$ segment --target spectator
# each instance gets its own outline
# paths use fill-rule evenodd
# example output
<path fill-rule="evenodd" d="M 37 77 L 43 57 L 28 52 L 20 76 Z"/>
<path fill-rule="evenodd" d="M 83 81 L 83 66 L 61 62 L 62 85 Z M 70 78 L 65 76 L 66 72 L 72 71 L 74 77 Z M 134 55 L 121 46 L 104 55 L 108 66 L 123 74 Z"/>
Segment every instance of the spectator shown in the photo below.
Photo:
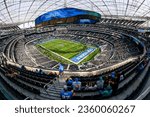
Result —
<path fill-rule="evenodd" d="M 112 89 L 111 85 L 109 83 L 108 86 L 103 90 L 104 91 L 100 90 L 100 94 L 105 97 L 110 96 L 111 95 L 113 90 Z"/>
<path fill-rule="evenodd" d="M 65 85 L 63 90 L 61 90 L 60 95 L 61 99 L 66 100 L 72 99 L 73 93 L 73 91 L 68 91 L 67 86 Z"/>
<path fill-rule="evenodd" d="M 114 70 L 111 74 L 111 78 L 114 79 L 116 76 L 116 74 Z"/>
<path fill-rule="evenodd" d="M 40 69 L 36 69 L 36 71 L 35 72 L 39 74 L 44 74 L 44 72 Z"/>
<path fill-rule="evenodd" d="M 115 77 L 117 78 L 110 80 L 110 83 L 109 83 L 111 86 L 113 90 L 113 94 L 115 94 L 118 88 L 119 82 L 119 78 Z"/>
<path fill-rule="evenodd" d="M 21 68 L 19 69 L 24 70 L 26 69 L 24 65 L 21 65 Z"/>
<path fill-rule="evenodd" d="M 2 64 L 3 66 L 7 66 L 7 59 L 6 58 L 2 56 Z"/>
<path fill-rule="evenodd" d="M 41 69 L 39 69 L 39 74 L 44 74 L 43 70 Z"/>
<path fill-rule="evenodd" d="M 67 86 L 72 86 L 73 81 L 72 78 L 71 78 L 67 79 L 66 83 L 67 81 Z"/>
<path fill-rule="evenodd" d="M 59 71 L 60 79 L 62 76 L 64 71 L 64 67 L 60 62 L 59 65 Z"/>
<path fill-rule="evenodd" d="M 72 84 L 73 82 L 72 78 L 70 78 L 66 80 L 67 86 L 68 86 L 68 90 L 72 90 L 73 88 Z"/>
<path fill-rule="evenodd" d="M 35 72 L 38 73 L 39 71 L 37 68 Z"/>
<path fill-rule="evenodd" d="M 104 81 L 104 87 L 108 87 L 107 86 L 109 82 L 110 77 L 109 76 L 105 76 L 102 78 L 106 79 Z"/>
<path fill-rule="evenodd" d="M 77 78 L 76 78 L 72 85 L 73 85 L 73 90 L 77 91 L 80 90 L 81 90 L 81 82 L 77 80 L 79 79 Z"/>
<path fill-rule="evenodd" d="M 55 71 L 53 74 L 53 72 L 49 72 L 48 74 L 48 78 L 51 79 L 55 79 L 53 78 L 57 79 L 58 77 L 58 76 Z"/>
<path fill-rule="evenodd" d="M 124 80 L 124 76 L 125 75 L 121 74 L 119 80 L 120 81 Z"/>
<path fill-rule="evenodd" d="M 85 88 L 85 90 L 96 90 L 97 89 L 97 85 L 96 84 L 92 86 L 90 86 L 87 84 Z"/>
<path fill-rule="evenodd" d="M 117 83 L 118 83 L 124 79 L 124 76 L 122 72 L 118 72 L 116 77 L 115 80 Z"/>
<path fill-rule="evenodd" d="M 89 90 L 89 85 L 87 83 L 84 89 L 85 90 Z"/>
<path fill-rule="evenodd" d="M 138 66 L 138 71 L 136 72 L 139 72 L 143 70 L 144 68 L 144 67 L 143 63 L 139 63 L 141 64 Z"/>
<path fill-rule="evenodd" d="M 93 90 L 96 90 L 97 89 L 97 85 L 96 83 L 93 87 Z"/>
<path fill-rule="evenodd" d="M 98 90 L 99 89 L 103 89 L 104 87 L 104 81 L 102 77 L 101 76 L 97 82 L 96 82 Z"/>
<path fill-rule="evenodd" d="M 17 72 L 15 72 L 11 67 L 10 70 L 5 73 L 5 77 L 6 76 L 13 78 L 18 76 L 20 74 Z"/>

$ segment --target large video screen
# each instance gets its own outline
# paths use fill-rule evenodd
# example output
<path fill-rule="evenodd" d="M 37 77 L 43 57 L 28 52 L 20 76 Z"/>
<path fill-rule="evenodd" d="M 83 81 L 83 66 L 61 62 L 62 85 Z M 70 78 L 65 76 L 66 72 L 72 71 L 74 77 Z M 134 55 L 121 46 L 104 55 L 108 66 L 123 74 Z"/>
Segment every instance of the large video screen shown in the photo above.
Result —
<path fill-rule="evenodd" d="M 64 9 L 60 9 L 48 12 L 42 15 L 37 18 L 36 17 L 35 24 L 37 25 L 42 24 L 40 23 L 47 22 L 52 20 L 63 19 L 70 18 L 80 16 L 86 16 L 86 20 L 88 15 L 89 16 L 90 16 L 93 17 L 91 16 L 95 17 L 95 21 L 100 19 L 101 15 L 99 13 L 92 11 L 84 10 L 73 8 L 62 8 Z M 81 23 L 79 22 L 83 23 L 83 19 L 82 21 L 75 22 L 77 23 Z M 89 21 L 90 21 L 90 17 L 89 17 Z M 91 22 L 92 24 L 93 22 L 93 21 Z M 74 21 L 76 20 L 71 20 Z"/>

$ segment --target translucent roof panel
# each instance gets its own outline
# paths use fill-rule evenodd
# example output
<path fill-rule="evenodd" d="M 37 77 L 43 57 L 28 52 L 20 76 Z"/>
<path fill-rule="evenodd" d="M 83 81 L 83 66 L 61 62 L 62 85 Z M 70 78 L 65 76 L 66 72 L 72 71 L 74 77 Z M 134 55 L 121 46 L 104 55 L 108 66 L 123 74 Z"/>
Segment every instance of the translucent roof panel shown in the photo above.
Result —
<path fill-rule="evenodd" d="M 44 13 L 61 8 L 68 7 L 81 8 L 79 9 L 92 10 L 98 12 L 103 16 L 101 17 L 106 17 L 110 16 L 111 17 L 115 16 L 123 18 L 124 17 L 131 17 L 145 18 L 145 19 L 150 17 L 150 0 L 0 0 L 0 23 L 9 24 L 15 23 L 19 24 L 27 22 L 34 21 L 36 18 Z"/>

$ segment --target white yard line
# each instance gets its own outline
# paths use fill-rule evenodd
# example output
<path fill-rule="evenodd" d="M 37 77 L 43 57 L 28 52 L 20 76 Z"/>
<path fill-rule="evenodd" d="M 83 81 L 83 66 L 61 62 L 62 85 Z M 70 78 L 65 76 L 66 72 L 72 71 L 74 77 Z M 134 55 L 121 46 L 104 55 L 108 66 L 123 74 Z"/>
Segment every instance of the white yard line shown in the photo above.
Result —
<path fill-rule="evenodd" d="M 76 64 L 76 63 L 67 58 L 64 57 L 52 51 L 45 48 L 44 46 L 40 45 L 39 46 L 41 47 L 50 52 L 51 52 L 56 55 L 72 63 Z"/>
<path fill-rule="evenodd" d="M 48 51 L 51 52 L 56 55 L 72 63 L 77 64 L 84 60 L 86 58 L 92 53 L 95 52 L 96 48 L 92 51 L 86 56 L 82 58 L 79 62 L 75 62 L 69 59 L 62 56 L 61 55 L 50 50 L 45 48 L 44 46 L 40 45 L 39 46 Z M 80 54 L 80 53 L 79 52 L 79 54 Z M 77 56 L 77 55 L 76 54 L 76 56 Z"/>

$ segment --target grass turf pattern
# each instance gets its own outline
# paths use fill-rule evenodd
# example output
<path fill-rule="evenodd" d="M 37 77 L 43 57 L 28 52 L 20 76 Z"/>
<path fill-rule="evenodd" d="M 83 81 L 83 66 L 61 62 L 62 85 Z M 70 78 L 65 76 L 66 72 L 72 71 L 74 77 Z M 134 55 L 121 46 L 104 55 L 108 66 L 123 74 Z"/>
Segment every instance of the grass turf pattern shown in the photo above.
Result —
<path fill-rule="evenodd" d="M 58 62 L 70 64 L 74 63 L 70 60 L 70 59 L 79 54 L 82 52 L 83 52 L 90 47 L 92 46 L 85 45 L 81 43 L 67 40 L 57 39 L 55 39 L 53 40 L 39 44 L 36 45 L 36 46 L 43 54 L 48 56 L 49 58 L 57 61 Z M 86 62 L 92 59 L 99 51 L 98 47 L 94 52 L 90 54 L 84 59 L 79 63 L 77 64 L 80 64 L 84 62 Z"/>
<path fill-rule="evenodd" d="M 41 45 L 47 49 L 59 54 L 64 57 L 69 59 L 80 53 L 80 52 L 85 50 L 86 48 L 87 50 L 87 46 L 80 43 L 75 42 L 66 40 L 56 39 L 42 44 Z"/>

